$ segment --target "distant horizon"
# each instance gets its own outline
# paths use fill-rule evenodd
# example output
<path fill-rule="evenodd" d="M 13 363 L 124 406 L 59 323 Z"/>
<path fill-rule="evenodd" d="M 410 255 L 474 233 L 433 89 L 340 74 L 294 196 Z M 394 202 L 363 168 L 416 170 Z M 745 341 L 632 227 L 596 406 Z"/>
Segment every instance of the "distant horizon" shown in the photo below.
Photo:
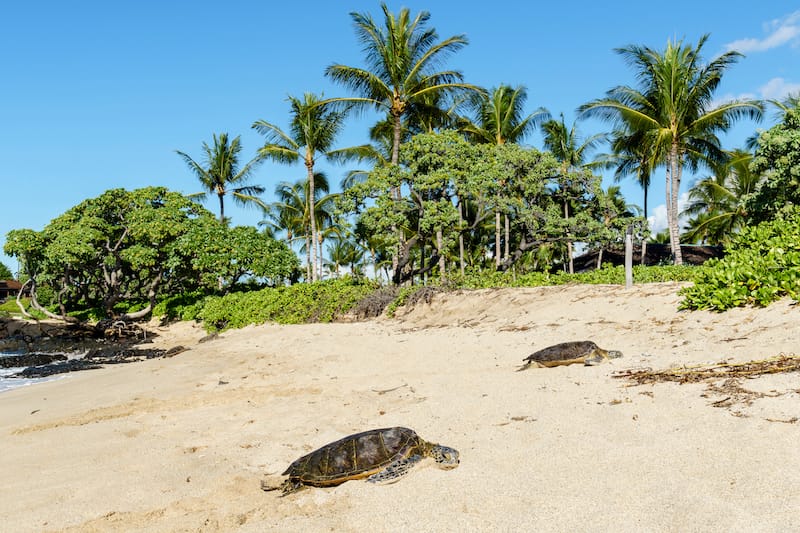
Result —
<path fill-rule="evenodd" d="M 352 11 L 369 13 L 380 22 L 380 2 L 356 1 L 347 3 L 311 2 L 301 16 L 293 5 L 235 1 L 221 13 L 216 3 L 193 2 L 190 11 L 150 1 L 125 6 L 88 2 L 75 6 L 54 2 L 32 5 L 15 4 L 5 8 L 7 20 L 16 22 L 0 35 L 0 55 L 6 76 L 5 97 L 0 104 L 0 123 L 8 135 L 0 145 L 0 180 L 6 191 L 0 222 L 0 253 L 9 230 L 27 228 L 39 231 L 68 209 L 111 188 L 135 189 L 156 184 L 186 194 L 200 191 L 200 184 L 174 151 L 180 150 L 199 160 L 202 142 L 210 143 L 214 134 L 242 135 L 242 161 L 252 158 L 264 139 L 249 127 L 259 118 L 287 128 L 289 116 L 288 96 L 311 92 L 332 96 L 348 94 L 323 76 L 325 67 L 335 62 L 359 67 L 365 64 L 348 15 Z M 632 71 L 613 49 L 632 44 L 662 49 L 670 38 L 694 45 L 703 34 L 711 35 L 702 52 L 705 60 L 732 49 L 746 55 L 727 70 L 716 96 L 718 101 L 739 98 L 779 99 L 800 90 L 800 75 L 790 66 L 800 64 L 800 13 L 765 3 L 749 6 L 747 18 L 737 10 L 682 0 L 672 3 L 668 9 L 641 6 L 635 14 L 621 5 L 541 6 L 513 1 L 494 11 L 463 10 L 455 1 L 387 3 L 394 13 L 407 6 L 413 14 L 426 10 L 440 39 L 464 33 L 471 44 L 449 57 L 445 68 L 460 70 L 467 82 L 489 88 L 502 84 L 525 85 L 528 95 L 526 114 L 541 106 L 573 123 L 576 108 L 617 85 L 636 85 Z M 271 203 L 276 183 L 301 179 L 305 169 L 264 163 L 250 180 L 267 188 L 263 200 Z M 774 109 L 768 109 L 761 124 L 741 120 L 722 140 L 725 149 L 742 147 L 747 136 L 776 124 Z M 367 130 L 380 116 L 371 112 L 349 121 L 336 146 L 344 147 L 369 142 Z M 657 228 L 665 226 L 663 169 L 653 175 L 648 196 L 649 214 Z M 233 225 L 257 225 L 261 214 L 225 203 Z M 627 202 L 641 206 L 643 191 L 630 178 L 619 183 Z M 577 125 L 583 137 L 608 130 L 608 124 L 585 120 Z M 321 164 L 335 190 L 348 168 Z M 17 260 L 3 254 L 0 261 L 16 274 Z M 542 149 L 541 136 L 537 133 L 522 143 Z M 696 177 L 686 174 L 681 191 L 684 197 Z M 603 172 L 605 188 L 614 183 L 610 172 Z M 206 208 L 218 215 L 216 203 L 205 203 Z"/>

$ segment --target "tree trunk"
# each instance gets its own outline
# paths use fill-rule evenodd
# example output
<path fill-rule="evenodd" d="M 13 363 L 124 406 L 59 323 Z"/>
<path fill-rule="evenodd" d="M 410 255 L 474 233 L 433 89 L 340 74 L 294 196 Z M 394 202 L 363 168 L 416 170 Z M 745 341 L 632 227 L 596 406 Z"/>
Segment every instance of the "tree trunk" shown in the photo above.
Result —
<path fill-rule="evenodd" d="M 220 209 L 220 224 L 224 224 L 225 220 L 224 211 L 224 192 L 218 192 L 218 196 Z"/>
<path fill-rule="evenodd" d="M 314 282 L 318 280 L 317 257 L 316 253 L 317 247 L 317 238 L 315 208 L 315 192 L 312 155 L 307 151 L 305 164 L 307 168 L 308 182 L 308 198 L 310 218 L 311 236 L 310 260 L 311 266 L 311 281 Z"/>
<path fill-rule="evenodd" d="M 603 247 L 601 246 L 598 253 L 598 257 L 596 267 L 598 269 L 600 269 L 602 264 L 603 251 L 604 251 Z"/>
<path fill-rule="evenodd" d="M 507 214 L 504 215 L 505 229 L 505 234 L 504 253 L 503 257 L 504 259 L 508 257 L 510 253 L 510 220 Z"/>
<path fill-rule="evenodd" d="M 77 323 L 78 321 L 76 318 L 65 315 L 57 315 L 40 305 L 36 296 L 36 285 L 35 281 L 31 283 L 30 298 L 30 302 L 32 307 L 46 315 L 48 317 L 53 319 L 60 320 L 71 323 Z"/>
<path fill-rule="evenodd" d="M 501 246 L 500 242 L 501 236 L 501 228 L 500 223 L 501 217 L 499 209 L 496 209 L 495 214 L 495 259 L 496 267 L 499 267 L 501 263 Z"/>
<path fill-rule="evenodd" d="M 574 274 L 573 249 L 572 241 L 568 239 L 567 242 L 568 268 L 569 274 Z M 568 203 L 565 199 L 564 206 L 564 212 L 565 220 L 569 219 Z"/>
<path fill-rule="evenodd" d="M 143 309 L 139 311 L 131 313 L 123 314 L 119 319 L 126 320 L 135 320 L 146 316 L 151 313 L 156 303 L 157 288 L 162 279 L 162 273 L 159 273 L 150 284 L 148 288 L 148 305 Z"/>
<path fill-rule="evenodd" d="M 442 230 L 438 229 L 436 234 L 437 244 L 437 248 L 439 252 L 439 259 L 440 281 L 444 283 L 447 279 L 446 266 L 445 256 L 443 248 L 443 237 Z"/>
<path fill-rule="evenodd" d="M 22 295 L 27 285 L 31 283 L 33 278 L 29 278 L 22 286 L 19 291 L 16 298 L 16 303 L 20 310 L 23 315 L 27 318 L 35 318 L 31 314 L 27 312 L 24 306 L 22 305 L 21 300 Z"/>
<path fill-rule="evenodd" d="M 460 272 L 462 276 L 465 274 L 465 267 L 464 244 L 464 240 L 463 231 L 459 231 L 459 252 Z M 463 224 L 463 205 L 459 197 L 458 207 L 459 205 L 459 228 L 462 228 Z"/>
<path fill-rule="evenodd" d="M 306 234 L 306 281 L 311 281 L 312 277 L 311 261 L 310 259 L 311 255 L 310 252 L 310 248 L 312 245 L 312 241 L 310 235 Z"/>
<path fill-rule="evenodd" d="M 673 142 L 670 155 L 670 161 L 669 178 L 667 181 L 666 193 L 668 197 L 668 222 L 671 246 L 675 265 L 682 265 L 682 255 L 680 247 L 678 200 L 678 193 L 680 184 L 681 172 L 681 168 L 680 157 L 677 144 Z"/>
<path fill-rule="evenodd" d="M 394 121 L 393 128 L 393 141 L 391 157 L 391 164 L 396 167 L 399 163 L 399 149 L 401 141 L 402 125 L 401 118 L 402 114 L 393 112 L 392 117 Z M 392 231 L 398 236 L 398 244 L 392 258 L 392 263 L 393 277 L 400 278 L 396 271 L 399 264 L 399 256 L 400 250 L 404 245 L 401 230 L 393 224 Z M 390 191 L 395 201 L 399 202 L 401 194 L 399 187 L 395 187 Z"/>

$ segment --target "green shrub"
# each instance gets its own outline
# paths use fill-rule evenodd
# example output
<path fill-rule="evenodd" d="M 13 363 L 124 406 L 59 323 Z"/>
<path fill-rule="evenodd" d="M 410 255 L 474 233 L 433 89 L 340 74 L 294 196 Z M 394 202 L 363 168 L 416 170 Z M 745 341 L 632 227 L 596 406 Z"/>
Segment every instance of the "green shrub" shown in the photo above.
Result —
<path fill-rule="evenodd" d="M 534 272 L 518 275 L 512 271 L 498 272 L 497 271 L 468 273 L 464 276 L 456 275 L 451 277 L 450 284 L 455 287 L 469 289 L 514 287 L 530 287 L 567 284 L 573 283 L 584 284 L 625 284 L 625 274 L 623 266 L 613 266 L 607 263 L 599 269 L 583 273 L 569 274 L 561 272 L 556 273 Z M 633 269 L 633 278 L 635 283 L 646 283 L 672 281 L 692 281 L 700 268 L 687 265 L 679 266 L 670 265 L 662 266 L 649 266 L 635 265 Z"/>
<path fill-rule="evenodd" d="M 708 261 L 701 270 L 693 286 L 685 288 L 679 293 L 685 297 L 680 306 L 684 309 L 705 309 L 721 311 L 735 307 L 747 305 L 765 306 L 787 295 L 796 300 L 800 299 L 800 212 L 795 211 L 783 215 L 774 220 L 746 228 L 734 238 L 725 258 Z"/>
<path fill-rule="evenodd" d="M 361 300 L 377 288 L 375 284 L 367 282 L 355 282 L 351 277 L 312 283 L 304 283 L 285 287 L 269 288 L 258 291 L 234 293 L 219 297 L 209 297 L 204 300 L 204 305 L 198 316 L 209 331 L 243 327 L 249 324 L 258 324 L 266 322 L 274 322 L 282 324 L 293 324 L 313 322 L 330 322 L 335 318 L 346 313 Z"/>
<path fill-rule="evenodd" d="M 197 320 L 204 306 L 206 295 L 201 292 L 188 292 L 190 293 L 176 295 L 168 297 L 160 301 L 154 306 L 153 315 L 156 316 L 164 317 L 170 320 L 181 320 L 186 321 Z"/>

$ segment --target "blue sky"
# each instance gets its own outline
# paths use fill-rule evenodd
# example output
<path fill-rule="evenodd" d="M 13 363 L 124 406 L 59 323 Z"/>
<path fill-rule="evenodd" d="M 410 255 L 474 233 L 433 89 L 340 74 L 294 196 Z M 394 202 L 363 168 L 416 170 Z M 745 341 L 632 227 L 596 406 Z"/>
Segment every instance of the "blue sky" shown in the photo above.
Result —
<path fill-rule="evenodd" d="M 79 202 L 114 187 L 135 188 L 159 184 L 184 193 L 198 192 L 200 186 L 174 150 L 182 150 L 200 161 L 202 144 L 221 132 L 242 136 L 244 159 L 251 158 L 264 139 L 250 128 L 255 119 L 288 126 L 288 96 L 311 92 L 332 96 L 347 94 L 324 77 L 324 68 L 334 62 L 363 67 L 361 50 L 355 38 L 349 12 L 368 12 L 380 20 L 379 1 L 311 1 L 301 2 L 231 1 L 225 3 L 204 1 L 72 2 L 34 1 L 6 3 L 0 23 L 0 132 L 0 182 L 3 192 L 0 207 L 0 250 L 10 229 L 42 229 L 51 220 Z M 705 33 L 712 34 L 703 51 L 707 59 L 733 48 L 747 55 L 728 71 L 718 93 L 720 99 L 735 97 L 779 98 L 800 88 L 800 14 L 782 2 L 751 2 L 744 11 L 723 3 L 676 0 L 668 3 L 641 3 L 633 10 L 627 2 L 542 2 L 514 1 L 476 4 L 443 0 L 388 2 L 392 12 L 407 6 L 414 13 L 426 9 L 441 38 L 465 33 L 471 44 L 451 57 L 446 67 L 461 70 L 466 81 L 489 88 L 502 83 L 527 86 L 529 112 L 542 105 L 571 122 L 579 105 L 601 96 L 614 85 L 635 83 L 631 71 L 612 49 L 634 43 L 662 49 L 669 38 L 694 43 Z M 277 182 L 302 178 L 303 168 L 263 164 L 251 180 L 268 188 L 267 202 Z M 366 116 L 348 123 L 338 146 L 366 143 L 368 127 L 378 116 Z M 726 148 L 739 147 L 756 128 L 768 128 L 775 120 L 770 112 L 760 125 L 744 121 L 722 140 Z M 256 224 L 262 217 L 257 211 L 240 209 L 227 202 L 226 211 L 237 225 Z M 663 175 L 653 176 L 649 203 L 653 214 L 664 201 Z M 628 202 L 642 204 L 642 191 L 631 182 L 621 183 Z M 603 131 L 604 125 L 586 121 L 578 126 L 584 136 Z M 331 183 L 338 183 L 346 169 L 326 167 Z M 15 260 L 0 254 L 0 260 L 15 271 Z M 527 143 L 540 148 L 540 138 L 534 135 Z M 692 176 L 685 177 L 683 191 L 691 185 Z"/>

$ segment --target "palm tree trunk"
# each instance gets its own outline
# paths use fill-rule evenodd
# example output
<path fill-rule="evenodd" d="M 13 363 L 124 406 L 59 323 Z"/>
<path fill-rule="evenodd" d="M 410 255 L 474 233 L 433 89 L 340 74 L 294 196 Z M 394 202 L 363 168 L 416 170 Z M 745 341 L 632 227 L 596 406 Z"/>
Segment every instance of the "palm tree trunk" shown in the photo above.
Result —
<path fill-rule="evenodd" d="M 307 232 L 306 237 L 306 280 L 308 281 L 312 279 L 311 259 L 310 248 L 313 242 L 309 234 Z"/>
<path fill-rule="evenodd" d="M 680 247 L 680 241 L 678 215 L 678 194 L 680 183 L 681 172 L 680 165 L 680 159 L 677 144 L 673 143 L 670 154 L 670 169 L 666 187 L 668 199 L 668 219 L 671 247 L 674 259 L 674 265 L 682 265 L 682 255 Z"/>
<path fill-rule="evenodd" d="M 648 189 L 646 185 L 644 188 L 643 202 L 644 216 L 645 220 L 647 219 L 648 213 Z"/>
<path fill-rule="evenodd" d="M 317 257 L 316 253 L 317 247 L 317 240 L 315 204 L 315 193 L 313 167 L 313 160 L 310 159 L 310 154 L 306 154 L 306 163 L 308 178 L 308 198 L 310 218 L 311 234 L 311 246 L 309 251 L 310 255 L 311 273 L 311 282 L 318 281 L 317 266 Z"/>
<path fill-rule="evenodd" d="M 219 192 L 218 195 L 220 210 L 220 221 L 223 225 L 225 220 L 224 213 L 224 192 Z"/>
<path fill-rule="evenodd" d="M 324 269 L 323 260 L 323 247 L 324 237 L 322 232 L 318 230 L 318 249 L 316 254 L 318 265 L 318 275 L 319 275 L 318 279 L 323 279 L 323 267 Z"/>
<path fill-rule="evenodd" d="M 393 128 L 393 140 L 391 158 L 391 164 L 396 167 L 399 163 L 399 149 L 401 141 L 402 125 L 401 118 L 401 114 L 397 113 L 391 113 L 394 121 Z M 399 263 L 399 252 L 403 245 L 403 237 L 401 232 L 393 223 L 392 230 L 398 237 L 398 244 L 392 257 L 392 270 L 394 274 L 397 271 Z M 390 191 L 395 201 L 399 202 L 401 193 L 399 187 L 395 187 Z"/>

